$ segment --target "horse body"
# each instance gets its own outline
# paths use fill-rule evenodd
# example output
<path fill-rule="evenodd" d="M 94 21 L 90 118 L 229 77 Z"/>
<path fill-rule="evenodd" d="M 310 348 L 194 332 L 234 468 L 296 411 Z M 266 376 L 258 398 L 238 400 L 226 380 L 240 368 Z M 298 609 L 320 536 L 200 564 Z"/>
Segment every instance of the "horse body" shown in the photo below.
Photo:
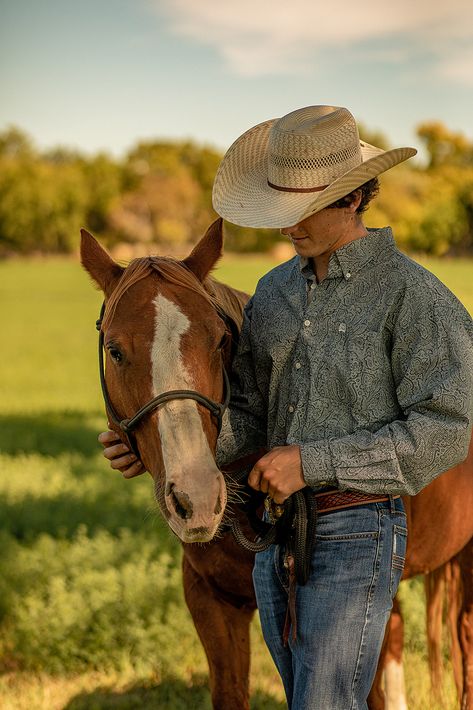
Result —
<path fill-rule="evenodd" d="M 454 557 L 467 543 L 473 537 L 473 444 L 470 444 L 468 456 L 466 460 L 443 474 L 412 498 L 405 498 L 405 502 L 409 534 L 404 575 L 408 578 L 435 570 Z"/>
<path fill-rule="evenodd" d="M 105 294 L 106 308 L 102 326 L 107 354 L 106 382 L 110 397 L 122 417 L 130 417 L 147 401 L 166 390 L 183 389 L 197 391 L 218 403 L 224 398 L 223 365 L 230 365 L 229 333 L 215 306 L 226 312 L 240 326 L 245 295 L 207 278 L 222 252 L 222 222 L 218 219 L 184 262 L 155 258 L 134 261 L 126 270 L 116 264 L 89 234 L 83 231 L 81 254 L 83 265 Z M 219 533 L 227 501 L 226 483 L 214 460 L 218 429 L 210 412 L 192 399 L 167 401 L 144 418 L 135 436 L 143 463 L 153 477 L 156 497 L 171 528 L 183 543 L 183 578 L 185 597 L 208 659 L 213 707 L 221 710 L 249 710 L 249 625 L 256 606 L 251 575 L 254 555 L 239 547 L 229 533 Z M 404 578 L 436 569 L 460 552 L 473 536 L 473 458 L 471 449 L 468 460 L 435 480 L 415 498 L 405 500 L 408 516 L 409 538 Z M 372 710 L 385 707 L 380 685 L 375 686 L 369 700 Z M 231 504 L 226 509 L 240 518 L 243 530 L 249 526 L 240 508 Z M 473 645 L 467 632 L 473 625 L 464 624 L 463 652 Z M 473 708 L 467 702 L 462 709 Z"/>

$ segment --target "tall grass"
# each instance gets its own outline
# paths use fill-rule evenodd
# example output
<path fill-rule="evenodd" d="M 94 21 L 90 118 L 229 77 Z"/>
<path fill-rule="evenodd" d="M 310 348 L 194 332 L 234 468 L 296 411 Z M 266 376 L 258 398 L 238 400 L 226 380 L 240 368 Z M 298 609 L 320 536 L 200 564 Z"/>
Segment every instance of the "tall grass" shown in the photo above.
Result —
<path fill-rule="evenodd" d="M 95 323 L 101 299 L 76 262 L 54 259 L 0 263 L 0 301 L 2 305 L 2 356 L 0 366 L 0 695 L 2 708 L 91 710 L 95 708 L 210 708 L 205 659 L 183 600 L 180 578 L 181 549 L 155 509 L 150 480 L 144 476 L 127 482 L 107 467 L 95 438 L 106 425 L 97 376 Z M 407 615 L 408 687 L 413 709 L 434 708 L 429 699 L 425 660 L 423 597 L 420 580 L 414 580 L 403 588 Z M 284 706 L 280 682 L 268 655 L 256 620 L 253 627 L 252 707 L 256 710 L 281 710 Z M 263 257 L 244 258 L 226 256 L 216 275 L 242 289 L 252 291 L 258 277 L 273 264 Z M 431 262 L 432 267 L 473 311 L 473 285 L 470 262 Z M 454 707 L 454 694 L 449 676 L 445 709 Z"/>

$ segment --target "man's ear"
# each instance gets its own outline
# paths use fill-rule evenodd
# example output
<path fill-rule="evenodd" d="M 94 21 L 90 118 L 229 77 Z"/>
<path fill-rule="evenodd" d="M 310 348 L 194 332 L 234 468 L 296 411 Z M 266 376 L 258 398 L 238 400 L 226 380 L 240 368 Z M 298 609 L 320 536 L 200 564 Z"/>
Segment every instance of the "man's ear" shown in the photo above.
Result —
<path fill-rule="evenodd" d="M 354 190 L 352 194 L 352 200 L 349 206 L 349 210 L 354 213 L 355 213 L 359 206 L 361 202 L 363 195 L 363 191 L 359 188 L 355 190 Z"/>
<path fill-rule="evenodd" d="M 80 252 L 82 265 L 106 296 L 109 296 L 114 289 L 118 280 L 121 278 L 124 268 L 117 264 L 109 255 L 91 234 L 84 229 L 81 229 L 81 243 Z"/>
<path fill-rule="evenodd" d="M 223 245 L 223 234 L 222 229 L 224 221 L 220 218 L 212 223 L 205 234 L 194 248 L 188 257 L 184 258 L 183 262 L 195 275 L 201 282 L 203 282 L 222 255 Z"/>

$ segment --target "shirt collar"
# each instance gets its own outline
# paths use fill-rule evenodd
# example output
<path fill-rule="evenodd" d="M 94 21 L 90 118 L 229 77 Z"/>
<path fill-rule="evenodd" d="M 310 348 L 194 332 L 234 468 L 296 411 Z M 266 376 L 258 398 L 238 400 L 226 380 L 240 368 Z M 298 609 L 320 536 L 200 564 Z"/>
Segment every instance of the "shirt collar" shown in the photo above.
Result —
<path fill-rule="evenodd" d="M 368 235 L 355 240 L 341 247 L 330 256 L 327 278 L 335 278 L 339 277 L 348 278 L 364 268 L 373 260 L 384 260 L 385 256 L 390 255 L 396 248 L 391 227 L 377 229 L 367 228 Z M 313 280 L 314 274 L 309 259 L 305 257 L 299 257 L 299 266 L 301 273 L 306 279 Z"/>

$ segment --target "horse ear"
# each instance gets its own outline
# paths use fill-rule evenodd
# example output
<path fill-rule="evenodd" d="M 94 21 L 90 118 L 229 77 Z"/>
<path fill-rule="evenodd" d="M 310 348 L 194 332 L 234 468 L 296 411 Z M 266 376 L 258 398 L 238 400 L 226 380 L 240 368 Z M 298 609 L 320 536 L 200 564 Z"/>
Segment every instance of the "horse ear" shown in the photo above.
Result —
<path fill-rule="evenodd" d="M 222 230 L 223 224 L 223 220 L 219 218 L 211 224 L 207 231 L 194 248 L 191 253 L 183 262 L 197 277 L 200 281 L 204 280 L 222 255 L 223 245 L 223 234 Z"/>
<path fill-rule="evenodd" d="M 91 234 L 84 229 L 81 229 L 81 245 L 80 252 L 82 265 L 106 296 L 110 295 L 114 288 L 118 280 L 122 275 L 124 268 L 118 265 L 108 254 Z"/>

